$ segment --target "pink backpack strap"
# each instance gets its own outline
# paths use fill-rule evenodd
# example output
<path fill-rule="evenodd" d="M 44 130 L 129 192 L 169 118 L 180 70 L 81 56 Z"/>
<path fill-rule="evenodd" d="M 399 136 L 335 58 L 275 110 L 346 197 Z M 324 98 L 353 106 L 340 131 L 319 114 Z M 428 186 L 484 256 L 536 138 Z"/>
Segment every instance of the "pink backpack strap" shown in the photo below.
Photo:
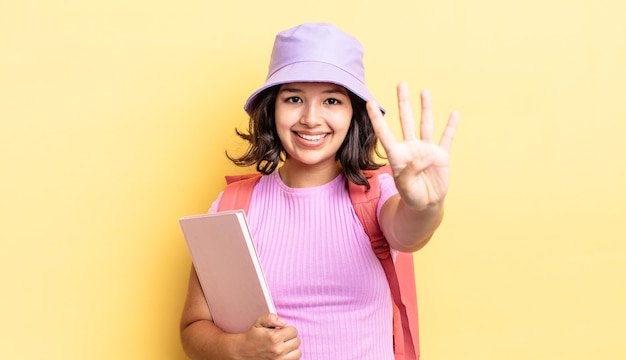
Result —
<path fill-rule="evenodd" d="M 239 175 L 230 176 L 226 176 L 227 185 L 222 194 L 218 208 L 219 211 L 243 209 L 246 214 L 248 213 L 249 206 L 253 191 L 255 186 L 262 176 L 258 173 Z"/>
<path fill-rule="evenodd" d="M 369 236 L 372 248 L 379 259 L 386 275 L 394 304 L 394 339 L 395 359 L 400 360 L 414 360 L 419 359 L 419 331 L 418 327 L 416 290 L 413 257 L 411 253 L 397 253 L 395 263 L 392 256 L 390 247 L 381 230 L 376 216 L 376 212 L 380 197 L 380 187 L 378 179 L 378 175 L 384 172 L 391 173 L 390 167 L 386 166 L 377 170 L 364 172 L 370 184 L 370 190 L 366 191 L 366 187 L 349 182 L 349 190 L 354 209 L 364 228 L 365 232 Z"/>

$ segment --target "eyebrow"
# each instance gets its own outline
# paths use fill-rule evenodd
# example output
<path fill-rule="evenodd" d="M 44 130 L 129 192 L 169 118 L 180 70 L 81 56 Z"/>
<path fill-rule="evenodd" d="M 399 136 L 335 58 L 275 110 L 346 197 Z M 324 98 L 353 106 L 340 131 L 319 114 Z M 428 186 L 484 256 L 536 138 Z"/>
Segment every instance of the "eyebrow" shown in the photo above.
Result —
<path fill-rule="evenodd" d="M 329 94 L 333 94 L 335 93 L 345 95 L 347 96 L 348 94 L 347 90 L 343 89 L 341 86 L 337 85 L 325 90 L 321 93 Z M 287 92 L 291 92 L 298 93 L 305 92 L 301 89 L 296 87 L 285 87 L 281 89 L 280 89 L 279 93 Z"/>

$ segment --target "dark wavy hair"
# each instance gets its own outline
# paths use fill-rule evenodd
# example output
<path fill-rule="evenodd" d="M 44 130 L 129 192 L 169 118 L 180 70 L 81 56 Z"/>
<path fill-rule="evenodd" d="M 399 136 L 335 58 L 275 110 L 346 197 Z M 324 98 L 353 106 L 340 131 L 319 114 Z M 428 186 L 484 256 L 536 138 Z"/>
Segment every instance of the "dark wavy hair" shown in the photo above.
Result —
<path fill-rule="evenodd" d="M 266 175 L 272 173 L 282 161 L 286 160 L 288 156 L 278 136 L 275 124 L 275 103 L 280 85 L 265 90 L 256 97 L 250 108 L 250 119 L 247 133 L 236 129 L 236 134 L 250 144 L 244 154 L 238 157 L 230 156 L 226 151 L 226 155 L 235 165 L 245 167 L 255 165 L 258 172 Z M 369 183 L 361 170 L 373 170 L 383 166 L 375 161 L 375 155 L 384 158 L 377 148 L 377 139 L 365 106 L 366 102 L 352 92 L 348 91 L 353 111 L 351 122 L 346 137 L 337 152 L 336 158 L 340 163 L 344 174 L 348 180 L 360 185 L 365 185 L 369 190 Z"/>

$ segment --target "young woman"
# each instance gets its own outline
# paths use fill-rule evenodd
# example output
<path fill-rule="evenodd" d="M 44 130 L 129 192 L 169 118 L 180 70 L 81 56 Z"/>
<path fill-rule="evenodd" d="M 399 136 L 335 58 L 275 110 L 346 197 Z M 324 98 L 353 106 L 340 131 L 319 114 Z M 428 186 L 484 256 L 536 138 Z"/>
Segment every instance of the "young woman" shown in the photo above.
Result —
<path fill-rule="evenodd" d="M 393 173 L 379 176 L 381 196 L 377 211 L 380 226 L 393 249 L 404 252 L 415 252 L 427 243 L 442 219 L 444 199 L 448 188 L 448 156 L 458 117 L 456 112 L 452 113 L 439 144 L 433 143 L 433 123 L 429 92 L 421 93 L 422 108 L 420 134 L 418 139 L 406 85 L 398 85 L 398 100 L 404 141 L 398 143 L 383 119 L 383 109 L 377 105 L 366 86 L 362 60 L 363 52 L 360 42 L 331 24 L 308 23 L 280 32 L 275 41 L 267 79 L 264 85 L 251 95 L 244 107 L 250 116 L 249 130 L 238 134 L 251 144 L 241 157 L 230 157 L 239 166 L 254 166 L 264 175 L 254 189 L 248 213 L 248 220 L 278 313 L 260 316 L 245 334 L 226 334 L 213 323 L 194 270 L 192 268 L 187 298 L 181 321 L 181 336 L 184 349 L 192 359 L 393 359 L 391 296 L 384 272 L 353 209 L 346 185 L 348 180 L 365 186 L 369 183 L 361 171 L 380 167 L 375 158 L 377 140 L 381 143 Z M 219 197 L 209 211 L 217 211 Z"/>

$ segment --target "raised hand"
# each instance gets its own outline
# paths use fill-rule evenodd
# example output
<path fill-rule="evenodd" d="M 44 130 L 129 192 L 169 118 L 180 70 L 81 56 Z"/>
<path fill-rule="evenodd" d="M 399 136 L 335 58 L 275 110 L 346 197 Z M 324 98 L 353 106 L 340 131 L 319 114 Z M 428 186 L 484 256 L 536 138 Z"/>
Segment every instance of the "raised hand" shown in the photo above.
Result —
<path fill-rule="evenodd" d="M 385 121 L 382 113 L 376 103 L 372 101 L 368 102 L 367 109 L 375 132 L 385 151 L 394 175 L 396 186 L 402 199 L 406 205 L 416 210 L 422 210 L 433 204 L 441 203 L 448 191 L 449 177 L 449 153 L 459 117 L 458 112 L 452 111 L 438 145 L 433 142 L 434 128 L 430 94 L 428 90 L 421 91 L 421 112 L 420 135 L 417 139 L 415 122 L 406 84 L 400 83 L 397 88 L 400 121 L 404 138 L 402 142 L 397 141 Z"/>

